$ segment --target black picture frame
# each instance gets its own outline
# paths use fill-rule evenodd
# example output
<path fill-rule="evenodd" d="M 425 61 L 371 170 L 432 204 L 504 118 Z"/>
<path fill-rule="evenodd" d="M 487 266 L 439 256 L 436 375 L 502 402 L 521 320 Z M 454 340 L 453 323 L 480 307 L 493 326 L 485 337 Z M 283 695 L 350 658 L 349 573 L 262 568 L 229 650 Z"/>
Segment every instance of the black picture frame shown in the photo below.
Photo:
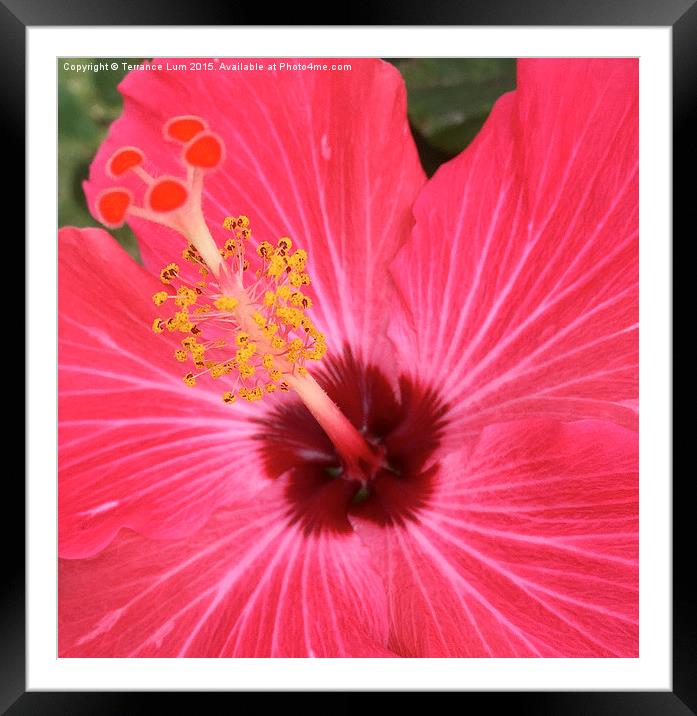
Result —
<path fill-rule="evenodd" d="M 695 228 L 697 202 L 693 196 L 697 117 L 697 0 L 528 0 L 522 4 L 513 0 L 433 0 L 427 4 L 405 0 L 388 6 L 335 4 L 333 19 L 318 23 L 300 3 L 274 11 L 274 24 L 388 25 L 671 26 L 673 38 L 673 143 L 678 149 L 673 160 L 673 225 Z M 6 162 L 13 161 L 13 180 L 5 188 L 7 206 L 21 207 L 24 190 L 25 66 L 25 30 L 31 26 L 142 25 L 255 25 L 269 16 L 269 8 L 199 0 L 195 3 L 170 0 L 108 2 L 104 0 L 0 0 L 0 79 L 4 112 L 0 112 Z M 464 709 L 492 706 L 518 713 L 582 715 L 586 714 L 660 714 L 664 716 L 697 714 L 697 629 L 690 586 L 693 560 L 694 467 L 673 481 L 673 691 L 647 692 L 469 692 L 458 695 Z M 6 469 L 4 491 L 6 502 L 2 523 L 5 564 L 0 613 L 0 712 L 11 714 L 125 714 L 150 713 L 171 699 L 174 710 L 206 711 L 209 694 L 163 693 L 25 692 L 25 562 L 18 535 L 22 534 L 24 489 L 19 479 Z M 349 712 L 360 694 L 327 694 L 321 696 L 322 707 L 334 712 Z M 690 305 L 689 297 L 678 294 L 674 300 L 676 309 Z M 674 421 L 676 429 L 691 421 Z M 241 694 L 222 695 L 238 701 Z"/>

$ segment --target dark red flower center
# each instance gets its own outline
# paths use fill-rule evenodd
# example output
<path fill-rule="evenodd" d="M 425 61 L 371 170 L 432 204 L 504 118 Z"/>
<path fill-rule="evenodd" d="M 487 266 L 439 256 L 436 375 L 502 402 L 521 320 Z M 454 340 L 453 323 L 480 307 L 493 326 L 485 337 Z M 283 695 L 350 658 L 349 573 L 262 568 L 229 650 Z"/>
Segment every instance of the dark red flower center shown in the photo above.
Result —
<path fill-rule="evenodd" d="M 370 445 L 383 456 L 382 467 L 368 478 L 360 481 L 347 474 L 342 460 L 324 431 L 299 399 L 289 396 L 261 421 L 258 436 L 267 473 L 272 478 L 285 480 L 290 520 L 301 523 L 307 532 L 350 530 L 349 515 L 356 512 L 382 526 L 416 518 L 421 508 L 428 502 L 436 469 L 434 454 L 441 441 L 447 407 L 435 390 L 404 376 L 399 377 L 398 386 L 394 387 L 380 368 L 373 365 L 361 365 L 347 348 L 341 357 L 327 357 L 324 368 L 314 375 L 327 393 Z"/>

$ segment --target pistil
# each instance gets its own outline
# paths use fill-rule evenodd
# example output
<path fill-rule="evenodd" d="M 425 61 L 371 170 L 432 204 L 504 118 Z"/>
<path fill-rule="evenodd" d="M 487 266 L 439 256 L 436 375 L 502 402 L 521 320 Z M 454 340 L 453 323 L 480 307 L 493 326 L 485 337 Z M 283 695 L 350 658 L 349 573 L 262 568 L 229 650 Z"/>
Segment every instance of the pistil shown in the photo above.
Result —
<path fill-rule="evenodd" d="M 327 352 L 326 340 L 306 312 L 313 306 L 310 298 L 302 289 L 311 283 L 306 269 L 307 253 L 301 249 L 294 250 L 291 239 L 282 236 L 275 245 L 263 240 L 252 253 L 245 249 L 252 235 L 247 216 L 227 217 L 222 225 L 230 234 L 223 246 L 216 245 L 202 212 L 203 176 L 222 162 L 225 150 L 219 137 L 208 131 L 205 121 L 194 116 L 176 117 L 165 124 L 165 138 L 183 144 L 182 161 L 186 170 L 184 179 L 172 176 L 153 177 L 144 167 L 145 154 L 136 147 L 125 147 L 113 154 L 106 168 L 115 179 L 131 171 L 145 186 L 143 205 L 135 205 L 132 191 L 119 186 L 101 193 L 97 200 L 97 211 L 106 226 L 117 227 L 130 215 L 156 222 L 181 234 L 188 241 L 181 257 L 198 271 L 198 281 L 173 262 L 164 267 L 159 275 L 167 290 L 157 292 L 152 298 L 157 307 L 173 302 L 177 308 L 170 318 L 155 317 L 152 328 L 157 334 L 166 331 L 185 334 L 174 356 L 180 362 L 192 361 L 194 368 L 183 375 L 184 384 L 192 388 L 203 375 L 229 383 L 221 398 L 230 405 L 240 399 L 253 402 L 277 391 L 295 391 L 333 443 L 344 464 L 343 478 L 366 483 L 382 465 L 383 457 L 365 439 L 309 373 L 306 363 L 321 360 Z"/>

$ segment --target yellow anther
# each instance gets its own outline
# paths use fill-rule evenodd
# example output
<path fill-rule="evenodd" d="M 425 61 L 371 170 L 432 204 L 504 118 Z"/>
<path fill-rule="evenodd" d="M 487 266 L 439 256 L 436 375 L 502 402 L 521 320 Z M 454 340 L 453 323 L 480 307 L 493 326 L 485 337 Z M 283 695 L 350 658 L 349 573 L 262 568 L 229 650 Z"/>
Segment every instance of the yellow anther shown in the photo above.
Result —
<path fill-rule="evenodd" d="M 175 357 L 179 362 L 183 362 L 186 361 L 187 357 L 187 353 L 185 350 L 179 349 L 175 351 Z"/>
<path fill-rule="evenodd" d="M 264 367 L 268 370 L 272 370 L 274 364 L 273 355 L 269 353 L 267 353 L 262 356 L 262 363 Z"/>
<path fill-rule="evenodd" d="M 189 243 L 182 253 L 182 258 L 190 262 L 202 262 L 203 260 L 200 254 L 193 244 Z"/>
<path fill-rule="evenodd" d="M 308 274 L 303 272 L 291 271 L 289 278 L 290 283 L 295 287 L 299 287 L 303 285 L 308 285 L 311 283 L 310 278 Z"/>
<path fill-rule="evenodd" d="M 278 240 L 277 245 L 278 249 L 284 253 L 290 250 L 292 246 L 292 242 L 290 238 L 286 237 L 283 237 Z"/>
<path fill-rule="evenodd" d="M 183 381 L 187 386 L 191 387 L 195 386 L 196 382 L 194 375 L 190 372 L 183 376 Z"/>
<path fill-rule="evenodd" d="M 247 364 L 242 364 L 239 368 L 240 375 L 244 378 L 250 377 L 254 375 L 256 371 L 255 366 Z"/>
<path fill-rule="evenodd" d="M 327 349 L 326 344 L 322 341 L 317 341 L 311 349 L 304 351 L 304 357 L 313 360 L 317 361 L 322 359 L 326 355 Z"/>
<path fill-rule="evenodd" d="M 250 402 L 261 400 L 263 397 L 262 389 L 258 386 L 252 389 L 243 388 L 239 390 L 239 395 L 240 397 Z"/>
<path fill-rule="evenodd" d="M 222 396 L 222 400 L 227 404 L 230 404 L 236 402 L 237 397 L 234 393 L 230 391 L 226 391 Z"/>
<path fill-rule="evenodd" d="M 240 364 L 249 361 L 254 354 L 256 350 L 256 343 L 249 343 L 244 345 L 237 350 L 235 358 Z"/>
<path fill-rule="evenodd" d="M 228 296 L 221 296 L 213 302 L 217 309 L 223 311 L 232 311 L 238 306 L 239 302 L 236 298 Z"/>
<path fill-rule="evenodd" d="M 281 276 L 285 270 L 287 264 L 284 258 L 278 255 L 274 255 L 267 270 L 267 274 L 272 278 L 276 278 Z"/>
<path fill-rule="evenodd" d="M 237 220 L 233 217 L 226 217 L 223 222 L 223 227 L 227 230 L 231 231 L 235 229 L 237 225 Z"/>
<path fill-rule="evenodd" d="M 248 360 L 255 352 L 256 348 L 256 344 L 252 342 L 243 343 L 238 350 L 242 360 Z"/>
<path fill-rule="evenodd" d="M 287 286 L 282 286 L 277 289 L 276 294 L 280 299 L 286 300 L 290 297 L 291 293 L 291 289 Z"/>
<path fill-rule="evenodd" d="M 274 336 L 271 340 L 271 344 L 273 348 L 277 350 L 281 350 L 285 347 L 286 343 L 283 339 L 278 336 Z"/>
<path fill-rule="evenodd" d="M 162 291 L 155 293 L 152 297 L 153 302 L 157 305 L 161 305 L 168 299 L 169 295 L 166 291 Z"/>
<path fill-rule="evenodd" d="M 277 333 L 278 329 L 278 324 L 271 322 L 263 329 L 263 333 L 265 337 L 270 339 Z"/>
<path fill-rule="evenodd" d="M 243 331 L 240 331 L 235 338 L 237 345 L 242 346 L 246 345 L 249 341 L 249 334 Z"/>
<path fill-rule="evenodd" d="M 266 241 L 261 241 L 257 248 L 257 253 L 260 257 L 264 258 L 268 258 L 272 255 L 274 251 L 274 247 L 270 243 Z"/>
<path fill-rule="evenodd" d="M 274 369 L 270 371 L 269 372 L 269 376 L 272 381 L 277 382 L 281 380 L 282 375 L 282 371 L 278 369 Z"/>
<path fill-rule="evenodd" d="M 166 324 L 169 331 L 179 331 L 184 333 L 195 332 L 196 327 L 189 319 L 188 311 L 185 307 L 182 310 L 176 313 L 174 317 L 169 319 Z"/>
<path fill-rule="evenodd" d="M 301 249 L 297 249 L 289 258 L 289 265 L 296 271 L 300 272 L 304 271 L 305 265 L 307 258 L 307 252 Z"/>
<path fill-rule="evenodd" d="M 281 320 L 285 324 L 291 328 L 296 329 L 302 324 L 303 314 L 300 309 L 287 307 L 282 307 L 277 309 L 276 314 Z"/>
<path fill-rule="evenodd" d="M 225 364 L 223 363 L 214 363 L 210 366 L 209 371 L 212 378 L 216 379 L 221 377 L 229 372 Z"/>
<path fill-rule="evenodd" d="M 243 228 L 248 228 L 250 224 L 249 218 L 245 215 L 241 215 L 237 217 L 237 226 Z"/>
<path fill-rule="evenodd" d="M 160 317 L 154 319 L 152 326 L 153 333 L 161 333 L 164 331 L 165 323 Z"/>
<path fill-rule="evenodd" d="M 272 393 L 276 391 L 277 387 L 276 383 L 270 382 L 266 383 L 265 387 L 266 393 Z"/>
<path fill-rule="evenodd" d="M 198 294 L 192 289 L 182 286 L 177 291 L 177 295 L 175 302 L 181 307 L 187 307 L 196 303 L 198 298 Z"/>
<path fill-rule="evenodd" d="M 311 299 L 300 291 L 294 291 L 290 296 L 290 303 L 295 306 L 301 306 L 306 309 L 311 308 L 312 304 Z"/>
<path fill-rule="evenodd" d="M 308 375 L 309 372 L 306 367 L 302 366 L 299 366 L 297 369 L 298 373 L 303 376 Z"/>
<path fill-rule="evenodd" d="M 273 306 L 276 299 L 276 295 L 271 291 L 266 291 L 264 295 L 263 302 L 265 306 L 269 307 Z"/>
<path fill-rule="evenodd" d="M 252 316 L 253 321 L 261 328 L 263 329 L 266 325 L 266 320 L 262 314 L 258 312 L 254 312 Z"/>
<path fill-rule="evenodd" d="M 174 263 L 170 263 L 161 270 L 160 275 L 160 279 L 162 283 L 166 284 L 170 284 L 172 279 L 176 278 L 179 273 L 179 267 Z"/>

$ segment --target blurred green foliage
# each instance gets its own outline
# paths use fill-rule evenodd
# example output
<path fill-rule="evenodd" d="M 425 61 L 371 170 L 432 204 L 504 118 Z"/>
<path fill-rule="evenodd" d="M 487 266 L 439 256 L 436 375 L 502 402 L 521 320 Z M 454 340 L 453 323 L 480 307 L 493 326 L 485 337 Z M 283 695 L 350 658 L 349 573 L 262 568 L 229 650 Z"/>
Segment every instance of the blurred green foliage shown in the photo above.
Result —
<path fill-rule="evenodd" d="M 498 97 L 515 86 L 515 59 L 419 58 L 388 60 L 402 72 L 407 87 L 409 120 L 424 168 L 429 176 L 445 161 L 455 156 L 467 146 L 478 132 Z M 99 226 L 87 210 L 81 183 L 88 177 L 89 165 L 110 124 L 121 113 L 122 103 L 117 87 L 124 74 L 123 70 L 80 73 L 63 69 L 64 60 L 58 61 L 59 172 L 59 226 Z M 125 227 L 112 233 L 134 257 L 138 257 L 137 243 L 129 229 Z M 93 58 L 70 58 L 70 64 L 89 63 Z M 125 58 L 108 58 L 119 63 Z M 127 58 L 132 63 L 141 59 Z"/>
<path fill-rule="evenodd" d="M 398 61 L 397 65 L 403 75 L 408 91 L 409 120 L 430 145 L 453 157 L 472 141 L 487 118 L 493 104 L 498 97 L 515 88 L 515 60 L 509 59 L 411 59 Z"/>
<path fill-rule="evenodd" d="M 91 162 L 112 121 L 120 115 L 123 103 L 117 87 L 125 74 L 123 70 L 79 73 L 63 69 L 65 60 L 59 58 L 58 68 L 58 226 L 74 225 L 79 227 L 100 226 L 88 211 L 82 187 L 83 181 L 87 179 Z M 138 258 L 138 247 L 135 239 L 128 226 L 112 232 L 131 255 Z M 91 58 L 70 58 L 70 64 L 84 64 L 95 61 Z M 112 58 L 121 65 L 121 61 L 127 58 Z M 129 63 L 140 61 L 128 57 Z"/>

